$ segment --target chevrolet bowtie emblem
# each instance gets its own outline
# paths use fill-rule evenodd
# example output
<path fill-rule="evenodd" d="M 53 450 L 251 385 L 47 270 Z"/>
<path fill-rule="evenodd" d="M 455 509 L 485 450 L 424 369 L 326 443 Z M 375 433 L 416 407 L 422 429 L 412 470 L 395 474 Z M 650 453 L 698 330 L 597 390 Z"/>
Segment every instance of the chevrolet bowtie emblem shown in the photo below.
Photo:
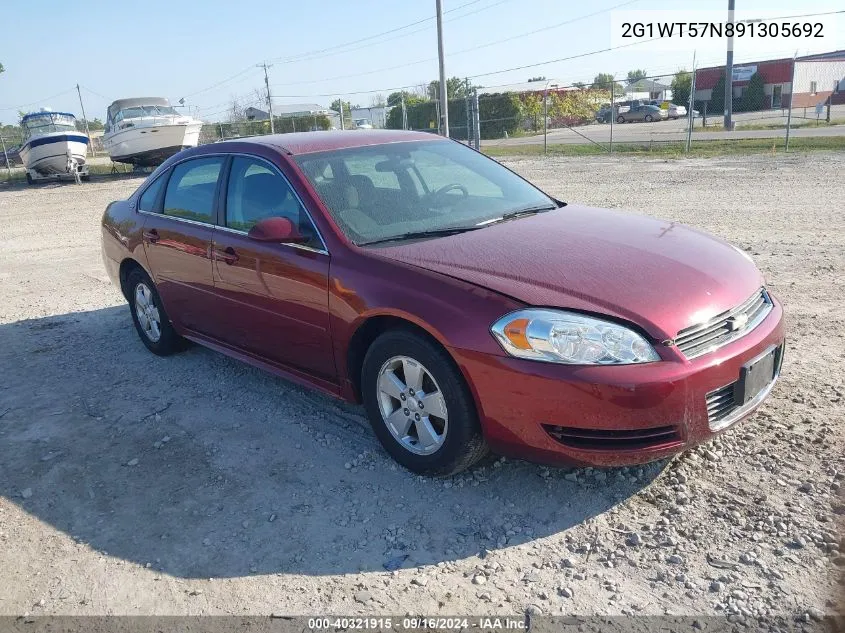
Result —
<path fill-rule="evenodd" d="M 731 331 L 738 331 L 742 329 L 747 325 L 748 319 L 748 315 L 743 313 L 733 317 L 730 317 L 727 321 L 728 326 Z"/>

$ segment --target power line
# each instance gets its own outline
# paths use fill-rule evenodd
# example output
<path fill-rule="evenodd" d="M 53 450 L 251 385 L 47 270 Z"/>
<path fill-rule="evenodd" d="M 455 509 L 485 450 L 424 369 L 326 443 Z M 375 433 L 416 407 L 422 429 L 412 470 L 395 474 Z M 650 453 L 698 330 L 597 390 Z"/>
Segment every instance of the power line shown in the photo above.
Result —
<path fill-rule="evenodd" d="M 397 27 L 359 39 L 316 50 L 304 52 L 287 57 L 281 57 L 273 58 L 272 61 L 278 61 L 285 64 L 300 61 L 308 61 L 312 59 L 321 58 L 328 55 L 320 55 L 320 54 L 332 51 L 375 39 L 387 35 L 394 33 L 422 24 L 433 21 L 436 16 L 430 16 L 425 18 Z M 451 13 L 475 4 L 482 0 L 471 0 L 445 12 Z M 488 6 L 483 7 L 479 10 L 486 10 L 510 0 L 500 0 Z M 461 18 L 479 12 L 473 11 L 457 17 Z M 350 51 L 338 51 L 336 54 L 344 53 Z M 403 34 L 403 38 L 409 34 Z M 376 42 L 379 44 L 384 42 Z"/>

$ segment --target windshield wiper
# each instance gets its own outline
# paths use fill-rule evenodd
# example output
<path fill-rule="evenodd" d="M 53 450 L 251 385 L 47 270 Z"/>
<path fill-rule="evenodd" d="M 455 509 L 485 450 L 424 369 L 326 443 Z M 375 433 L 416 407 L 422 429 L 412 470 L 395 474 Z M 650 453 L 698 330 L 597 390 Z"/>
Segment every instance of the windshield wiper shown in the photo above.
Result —
<path fill-rule="evenodd" d="M 559 207 L 546 204 L 519 208 L 503 214 L 502 216 L 483 221 L 475 226 L 479 227 L 487 226 L 509 220 L 554 210 Z"/>
<path fill-rule="evenodd" d="M 460 226 L 422 231 L 407 232 L 399 235 L 362 242 L 357 243 L 361 246 L 397 241 L 400 241 L 412 239 L 447 236 L 475 230 L 482 228 L 484 226 L 476 225 L 471 226 Z"/>

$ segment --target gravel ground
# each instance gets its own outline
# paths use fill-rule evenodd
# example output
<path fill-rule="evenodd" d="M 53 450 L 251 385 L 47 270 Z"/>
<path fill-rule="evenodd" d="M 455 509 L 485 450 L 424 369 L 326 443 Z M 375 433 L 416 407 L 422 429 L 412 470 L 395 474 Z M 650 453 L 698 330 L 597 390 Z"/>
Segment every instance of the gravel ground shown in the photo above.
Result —
<path fill-rule="evenodd" d="M 405 614 L 641 614 L 771 616 L 808 621 L 837 611 L 845 556 L 842 488 L 845 484 L 843 374 L 845 323 L 845 220 L 842 209 L 845 154 L 819 154 L 653 162 L 637 158 L 514 160 L 509 165 L 563 199 L 637 211 L 701 227 L 747 249 L 787 307 L 789 346 L 780 383 L 760 413 L 708 444 L 673 460 L 631 470 L 553 469 L 501 459 L 449 480 L 425 480 L 395 467 L 370 434 L 361 410 L 332 400 L 201 348 L 165 360 L 149 354 L 136 337 L 123 299 L 105 276 L 99 253 L 99 219 L 107 201 L 128 195 L 141 181 L 130 179 L 30 188 L 0 187 L 0 614 Z"/>

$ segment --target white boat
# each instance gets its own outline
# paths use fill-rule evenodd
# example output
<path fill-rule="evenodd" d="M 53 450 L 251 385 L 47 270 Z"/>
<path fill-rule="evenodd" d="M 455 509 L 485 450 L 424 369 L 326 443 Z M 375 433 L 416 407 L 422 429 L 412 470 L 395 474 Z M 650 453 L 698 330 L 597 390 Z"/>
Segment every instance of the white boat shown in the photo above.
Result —
<path fill-rule="evenodd" d="M 108 151 L 112 161 L 132 164 L 141 167 L 157 166 L 173 155 L 184 149 L 197 146 L 200 132 L 203 123 L 190 116 L 181 114 L 171 106 L 167 99 L 155 97 L 117 100 L 108 107 L 103 142 L 104 148 Z"/>
<path fill-rule="evenodd" d="M 76 130 L 74 114 L 43 109 L 40 111 L 27 114 L 21 118 L 21 125 L 24 129 L 25 139 L 20 149 L 20 158 L 27 172 L 27 179 L 30 183 L 40 178 L 68 175 L 87 175 L 86 155 L 89 138 Z"/>

